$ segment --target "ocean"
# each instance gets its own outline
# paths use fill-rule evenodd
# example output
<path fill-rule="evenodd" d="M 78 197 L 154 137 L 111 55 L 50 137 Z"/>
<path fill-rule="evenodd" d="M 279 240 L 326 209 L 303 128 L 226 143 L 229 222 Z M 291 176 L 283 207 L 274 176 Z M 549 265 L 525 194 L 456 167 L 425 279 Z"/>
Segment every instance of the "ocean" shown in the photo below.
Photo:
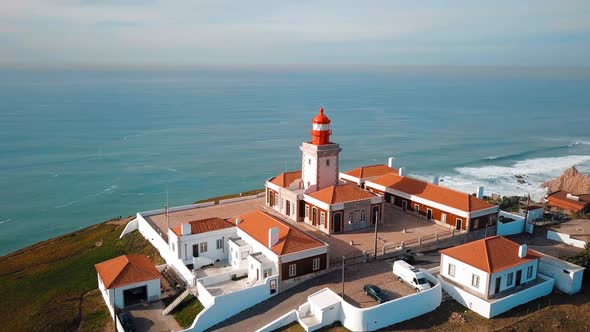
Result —
<path fill-rule="evenodd" d="M 300 169 L 299 145 L 310 138 L 311 120 L 322 105 L 332 121 L 333 141 L 341 145 L 341 170 L 384 162 L 393 155 L 397 167 L 404 166 L 410 174 L 427 179 L 439 174 L 443 185 L 471 192 L 479 185 L 485 186 L 485 193 L 530 195 L 537 200 L 544 195 L 539 183 L 559 175 L 568 167 L 576 165 L 580 171 L 590 172 L 590 69 L 416 67 L 412 68 L 345 67 L 270 68 L 251 68 L 183 69 L 0 69 L 0 256 L 31 244 L 117 216 L 127 216 L 139 211 L 161 208 L 165 205 L 167 186 L 171 205 L 188 204 L 200 199 L 263 187 L 265 180 L 285 170 Z M 523 175 L 525 184 L 518 183 L 515 175 Z"/>

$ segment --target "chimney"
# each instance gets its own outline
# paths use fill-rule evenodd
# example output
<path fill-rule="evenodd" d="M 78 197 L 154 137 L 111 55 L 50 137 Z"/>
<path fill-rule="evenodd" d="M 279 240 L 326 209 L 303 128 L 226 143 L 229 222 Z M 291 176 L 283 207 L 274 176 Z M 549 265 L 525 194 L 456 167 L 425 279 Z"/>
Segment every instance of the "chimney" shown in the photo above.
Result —
<path fill-rule="evenodd" d="M 235 219 L 237 220 L 235 222 L 237 227 L 241 222 L 241 220 L 239 217 Z"/>
<path fill-rule="evenodd" d="M 439 185 L 439 176 L 434 176 L 432 182 L 434 185 Z"/>
<path fill-rule="evenodd" d="M 579 196 L 576 196 L 569 193 L 567 193 L 566 198 L 572 200 L 579 201 Z"/>
<path fill-rule="evenodd" d="M 389 157 L 388 160 L 388 167 L 393 168 L 395 158 L 393 157 Z"/>
<path fill-rule="evenodd" d="M 185 223 L 181 224 L 181 235 L 191 235 L 191 227 L 190 223 Z"/>
<path fill-rule="evenodd" d="M 477 191 L 477 198 L 479 199 L 483 199 L 484 193 L 484 187 L 482 186 L 478 186 Z"/>
<path fill-rule="evenodd" d="M 271 248 L 278 243 L 279 239 L 279 229 L 275 227 L 268 229 L 268 247 Z"/>
<path fill-rule="evenodd" d="M 404 176 L 406 175 L 406 171 L 405 167 L 400 167 L 398 170 L 399 177 L 400 176 Z"/>
<path fill-rule="evenodd" d="M 522 258 L 526 257 L 527 253 L 527 245 L 525 244 L 523 244 L 519 246 L 519 250 L 518 255 L 521 259 Z"/>

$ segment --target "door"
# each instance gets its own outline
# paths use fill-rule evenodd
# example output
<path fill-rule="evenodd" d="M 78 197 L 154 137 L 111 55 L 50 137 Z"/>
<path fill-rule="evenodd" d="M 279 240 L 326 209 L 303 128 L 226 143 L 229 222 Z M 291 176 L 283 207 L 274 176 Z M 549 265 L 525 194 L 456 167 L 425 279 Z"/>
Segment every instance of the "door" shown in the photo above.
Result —
<path fill-rule="evenodd" d="M 431 220 L 432 218 L 432 211 L 431 209 L 427 209 L 427 220 Z"/>
<path fill-rule="evenodd" d="M 406 211 L 407 207 L 407 201 L 403 200 L 402 203 L 402 210 L 405 211 Z"/>
<path fill-rule="evenodd" d="M 312 208 L 312 223 L 314 226 L 317 225 L 317 208 L 313 207 L 315 208 Z"/>
<path fill-rule="evenodd" d="M 462 220 L 460 219 L 456 219 L 456 230 L 461 230 L 462 222 Z"/>
<path fill-rule="evenodd" d="M 334 233 L 338 233 L 342 231 L 342 213 L 336 213 L 334 214 L 333 215 L 333 229 Z"/>
<path fill-rule="evenodd" d="M 495 288 L 495 293 L 493 294 L 496 294 L 500 292 L 501 281 L 501 277 L 497 277 L 496 279 Z"/>
<path fill-rule="evenodd" d="M 379 206 L 374 206 L 372 210 L 372 214 L 371 223 L 373 226 L 375 223 L 375 222 L 380 220 L 380 211 Z"/>
<path fill-rule="evenodd" d="M 198 244 L 197 246 L 196 244 L 192 246 L 193 252 L 193 257 L 199 257 L 199 255 Z"/>
<path fill-rule="evenodd" d="M 516 278 L 515 285 L 518 286 L 521 284 L 522 270 L 518 270 L 516 273 Z"/>

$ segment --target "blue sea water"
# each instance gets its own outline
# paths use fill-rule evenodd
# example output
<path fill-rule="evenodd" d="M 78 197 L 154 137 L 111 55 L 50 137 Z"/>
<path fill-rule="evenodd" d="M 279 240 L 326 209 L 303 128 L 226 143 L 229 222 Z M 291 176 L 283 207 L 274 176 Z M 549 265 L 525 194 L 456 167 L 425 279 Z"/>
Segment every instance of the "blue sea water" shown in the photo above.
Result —
<path fill-rule="evenodd" d="M 405 166 L 412 175 L 427 178 L 441 174 L 444 185 L 472 192 L 479 185 L 484 185 L 488 193 L 543 195 L 540 182 L 558 175 L 566 168 L 576 164 L 581 171 L 590 172 L 590 73 L 589 69 L 447 68 L 265 68 L 114 70 L 2 69 L 0 75 L 0 254 L 117 216 L 164 207 L 166 185 L 171 205 L 189 204 L 199 199 L 262 187 L 266 179 L 280 172 L 299 168 L 301 142 L 309 139 L 310 121 L 322 105 L 332 120 L 333 140 L 341 145 L 341 169 L 386 162 L 388 156 L 396 156 L 396 166 Z M 524 175 L 527 183 L 519 184 L 513 175 Z"/>

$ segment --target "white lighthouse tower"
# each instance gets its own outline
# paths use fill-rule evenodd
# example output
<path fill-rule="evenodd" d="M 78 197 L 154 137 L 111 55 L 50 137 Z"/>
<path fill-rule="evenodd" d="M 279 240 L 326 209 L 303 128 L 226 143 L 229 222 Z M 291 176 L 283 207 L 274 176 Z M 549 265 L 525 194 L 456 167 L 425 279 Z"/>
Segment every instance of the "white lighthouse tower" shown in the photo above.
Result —
<path fill-rule="evenodd" d="M 302 179 L 306 194 L 338 184 L 339 166 L 339 153 L 341 149 L 338 144 L 330 142 L 330 137 L 331 133 L 330 126 L 330 119 L 324 113 L 323 107 L 320 111 L 312 120 L 312 142 L 303 142 L 300 148 L 302 152 Z"/>

